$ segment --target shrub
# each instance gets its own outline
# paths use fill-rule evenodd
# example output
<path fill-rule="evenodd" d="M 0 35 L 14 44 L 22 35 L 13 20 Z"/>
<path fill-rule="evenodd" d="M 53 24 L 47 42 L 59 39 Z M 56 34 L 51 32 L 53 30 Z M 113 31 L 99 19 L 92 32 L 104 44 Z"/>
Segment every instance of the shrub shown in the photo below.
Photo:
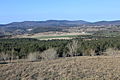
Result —
<path fill-rule="evenodd" d="M 58 58 L 57 51 L 53 48 L 49 48 L 51 49 L 46 50 L 41 53 L 41 55 L 40 55 L 43 60 L 50 60 Z"/>
<path fill-rule="evenodd" d="M 83 54 L 83 56 L 96 56 L 95 50 L 91 49 L 86 49 Z"/>
<path fill-rule="evenodd" d="M 29 53 L 29 55 L 27 57 L 28 61 L 36 61 L 37 59 L 37 53 L 33 52 L 35 53 Z"/>
<path fill-rule="evenodd" d="M 5 52 L 1 52 L 0 55 L 0 60 L 1 60 L 5 61 L 9 59 L 10 56 L 9 55 L 4 53 Z"/>
<path fill-rule="evenodd" d="M 116 56 L 120 55 L 120 50 L 112 48 L 108 48 L 108 50 L 107 48 L 105 52 L 103 52 L 104 55 L 109 56 Z"/>

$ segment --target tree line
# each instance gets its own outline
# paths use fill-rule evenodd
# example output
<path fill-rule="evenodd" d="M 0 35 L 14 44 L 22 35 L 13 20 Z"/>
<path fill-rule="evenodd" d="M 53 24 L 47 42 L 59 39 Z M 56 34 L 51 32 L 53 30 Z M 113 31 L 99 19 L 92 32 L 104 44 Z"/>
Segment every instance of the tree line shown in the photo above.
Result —
<path fill-rule="evenodd" d="M 81 39 L 65 40 L 55 40 L 41 41 L 36 39 L 28 38 L 24 38 L 8 39 L 0 39 L 0 55 L 2 58 L 4 53 L 4 57 L 6 55 L 12 56 L 13 58 L 17 58 L 16 57 L 20 59 L 25 58 L 30 54 L 32 53 L 36 53 L 41 55 L 42 54 L 43 56 L 43 53 L 47 55 L 49 54 L 47 53 L 50 53 L 49 56 L 54 52 L 54 55 L 56 51 L 56 56 L 55 54 L 55 56 L 59 58 L 60 57 L 65 57 L 82 56 L 95 56 L 106 55 L 106 49 L 107 51 L 110 47 L 111 48 L 115 50 L 120 50 L 120 37 L 113 37 L 109 38 L 102 38 L 90 40 Z M 51 52 L 49 51 L 51 50 L 53 51 Z M 52 50 L 55 50 L 55 51 L 54 51 Z"/>

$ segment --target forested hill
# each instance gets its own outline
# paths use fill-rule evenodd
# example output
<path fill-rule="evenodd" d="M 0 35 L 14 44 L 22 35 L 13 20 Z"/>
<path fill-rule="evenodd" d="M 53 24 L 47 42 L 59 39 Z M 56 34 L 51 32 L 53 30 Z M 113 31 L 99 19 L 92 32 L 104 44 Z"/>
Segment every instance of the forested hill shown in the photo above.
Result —
<path fill-rule="evenodd" d="M 48 20 L 46 21 L 29 21 L 19 22 L 15 22 L 3 25 L 0 26 L 3 27 L 25 27 L 23 28 L 27 27 L 25 28 L 32 27 L 60 27 L 64 26 L 65 28 L 65 26 L 69 27 L 72 26 L 76 26 L 90 23 L 82 20 L 75 21 L 61 20 Z"/>
<path fill-rule="evenodd" d="M 0 27 L 12 27 L 23 28 L 38 27 L 63 27 L 61 26 L 66 27 L 75 27 L 76 26 L 87 25 L 85 26 L 90 25 L 94 26 L 99 25 L 120 25 L 120 20 L 110 21 L 103 21 L 93 22 L 89 22 L 81 20 L 72 21 L 66 20 L 49 20 L 45 21 L 29 21 L 19 22 L 15 22 L 7 24 L 3 24 L 5 25 L 1 24 Z"/>

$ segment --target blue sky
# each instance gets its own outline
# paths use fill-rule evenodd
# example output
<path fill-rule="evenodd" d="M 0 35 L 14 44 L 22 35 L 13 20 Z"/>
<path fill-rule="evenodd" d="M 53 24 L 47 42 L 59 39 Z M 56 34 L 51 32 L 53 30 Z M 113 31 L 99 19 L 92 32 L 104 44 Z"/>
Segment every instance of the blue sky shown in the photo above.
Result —
<path fill-rule="evenodd" d="M 51 20 L 83 20 L 90 21 L 95 22 L 93 21 L 110 20 L 120 20 L 120 0 L 0 0 L 0 24 L 8 23 L 12 22 L 29 21 L 34 21 Z"/>

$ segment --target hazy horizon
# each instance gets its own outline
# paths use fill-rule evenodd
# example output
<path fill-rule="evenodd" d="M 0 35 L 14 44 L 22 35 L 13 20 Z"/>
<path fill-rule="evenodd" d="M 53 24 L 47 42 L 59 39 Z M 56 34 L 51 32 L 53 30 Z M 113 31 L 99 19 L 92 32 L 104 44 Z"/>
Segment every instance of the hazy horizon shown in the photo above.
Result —
<path fill-rule="evenodd" d="M 1 9 L 0 18 L 0 24 L 5 24 L 13 22 L 31 21 L 38 21 L 55 20 L 72 20 L 70 21 L 78 20 L 82 20 L 90 22 L 105 21 L 107 21 L 120 20 L 120 9 L 119 11 L 120 5 L 119 6 L 120 1 L 118 0 L 102 0 L 98 1 L 94 0 L 73 0 L 59 0 L 61 1 L 55 0 L 33 0 L 35 1 L 31 0 L 5 0 L 0 2 L 0 11 Z"/>
<path fill-rule="evenodd" d="M 94 22 L 100 22 L 100 21 L 118 21 L 118 20 L 98 20 L 98 21 L 87 21 L 87 20 L 82 20 L 83 21 L 94 23 Z M 26 22 L 26 21 L 14 21 L 14 22 L 8 22 L 8 23 L 0 23 L 1 25 L 4 25 L 4 24 L 14 23 L 14 22 Z M 66 20 L 66 21 L 79 21 L 79 20 Z M 27 20 L 27 21 L 38 21 L 38 20 Z M 39 21 L 49 21 L 49 20 L 39 20 Z M 57 19 L 58 21 L 61 21 Z M 119 20 L 120 21 L 120 20 Z"/>

